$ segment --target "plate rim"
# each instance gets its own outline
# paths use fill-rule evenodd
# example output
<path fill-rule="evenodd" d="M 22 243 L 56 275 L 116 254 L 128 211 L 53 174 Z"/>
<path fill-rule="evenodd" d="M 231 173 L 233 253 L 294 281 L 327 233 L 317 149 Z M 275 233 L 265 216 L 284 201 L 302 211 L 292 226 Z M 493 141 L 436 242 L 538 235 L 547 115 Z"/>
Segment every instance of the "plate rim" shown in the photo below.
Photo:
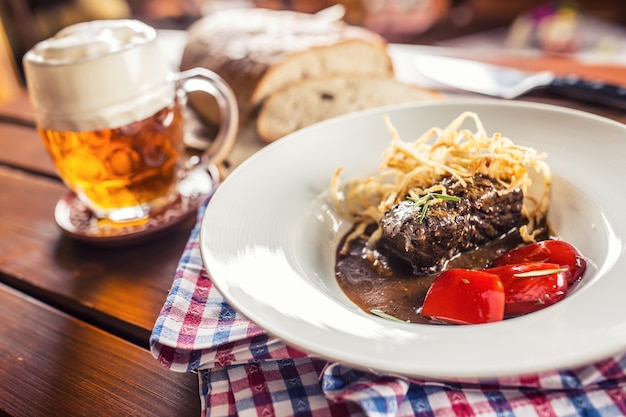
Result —
<path fill-rule="evenodd" d="M 334 118 L 303 129 L 268 145 L 250 157 L 231 172 L 216 191 L 212 200 L 207 207 L 207 212 L 211 207 L 212 202 L 221 198 L 221 191 L 229 185 L 229 179 L 241 171 L 247 170 L 250 165 L 265 155 L 305 134 L 309 131 L 319 129 L 323 126 L 370 115 L 399 110 L 421 108 L 426 106 L 445 107 L 452 105 L 478 106 L 508 106 L 514 108 L 527 108 L 533 110 L 547 110 L 562 114 L 569 114 L 573 116 L 596 120 L 626 131 L 626 125 L 608 118 L 583 111 L 544 103 L 510 101 L 487 98 L 455 98 L 434 102 L 408 103 L 366 110 Z M 424 371 L 415 372 L 415 369 L 406 373 L 393 364 L 389 364 L 388 361 L 376 361 L 375 365 L 352 361 L 350 357 L 343 356 L 339 357 L 325 349 L 310 348 L 315 344 L 292 335 L 287 335 L 253 314 L 245 306 L 241 306 L 224 287 L 218 278 L 213 282 L 229 304 L 240 311 L 268 333 L 281 339 L 291 346 L 329 360 L 339 360 L 353 367 L 371 369 L 417 377 L 454 379 L 463 378 L 492 378 L 538 372 L 549 369 L 544 365 L 535 367 L 521 366 L 512 371 L 495 369 L 455 371 L 438 371 L 431 367 L 420 368 Z M 200 247 L 202 259 L 210 276 L 212 268 L 206 246 L 207 230 L 210 217 L 205 215 L 200 228 Z M 598 360 L 619 352 L 622 348 L 626 348 L 626 342 L 623 346 L 606 349 L 599 349 L 594 357 L 587 355 L 585 362 Z M 384 325 L 403 333 L 406 325 L 387 322 Z M 455 327 L 458 336 L 467 336 L 468 330 Z M 443 328 L 432 332 L 444 334 L 451 330 Z M 480 326 L 499 327 L 501 323 Z M 539 316 L 542 312 L 525 317 Z"/>

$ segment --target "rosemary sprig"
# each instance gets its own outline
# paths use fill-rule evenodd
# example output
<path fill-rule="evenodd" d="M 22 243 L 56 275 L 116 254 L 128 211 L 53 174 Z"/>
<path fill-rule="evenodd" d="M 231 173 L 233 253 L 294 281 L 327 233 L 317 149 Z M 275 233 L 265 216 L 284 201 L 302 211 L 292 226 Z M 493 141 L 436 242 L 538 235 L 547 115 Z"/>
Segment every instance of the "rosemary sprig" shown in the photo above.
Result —
<path fill-rule="evenodd" d="M 430 192 L 418 198 L 408 196 L 407 199 L 414 202 L 414 208 L 421 208 L 419 223 L 422 223 L 429 205 L 430 201 L 436 198 L 438 199 L 456 202 L 460 202 L 460 198 L 458 197 L 448 195 L 439 193 Z"/>
<path fill-rule="evenodd" d="M 371 309 L 370 312 L 372 314 L 382 318 L 394 321 L 401 322 L 405 323 L 410 321 L 406 320 L 406 321 L 389 314 L 384 312 L 384 311 L 377 309 Z"/>

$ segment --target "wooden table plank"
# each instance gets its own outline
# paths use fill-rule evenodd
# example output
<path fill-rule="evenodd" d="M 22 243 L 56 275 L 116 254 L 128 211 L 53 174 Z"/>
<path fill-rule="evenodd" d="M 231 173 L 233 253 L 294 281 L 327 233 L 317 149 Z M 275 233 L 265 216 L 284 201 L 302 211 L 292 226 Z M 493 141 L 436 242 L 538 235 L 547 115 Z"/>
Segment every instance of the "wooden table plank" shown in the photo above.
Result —
<path fill-rule="evenodd" d="M 93 416 L 198 416 L 200 412 L 197 376 L 191 373 L 185 374 L 176 373 L 161 367 L 149 352 L 66 315 L 16 291 L 0 284 L 0 316 L 3 322 L 0 333 L 0 411 L 16 417 L 41 415 L 52 416 L 88 415 Z"/>
<path fill-rule="evenodd" d="M 35 121 L 33 110 L 26 90 L 25 89 L 13 99 L 0 104 L 0 120 L 4 119 L 5 120 L 10 119 L 24 123 L 28 123 L 34 125 L 34 119 Z"/>
<path fill-rule="evenodd" d="M 66 237 L 56 225 L 53 218 L 53 210 L 58 199 L 67 191 L 63 184 L 55 180 L 31 175 L 22 171 L 0 167 L 0 280 L 59 308 L 144 346 L 171 286 L 177 264 L 195 220 L 194 215 L 166 235 L 141 245 L 122 248 L 101 248 L 88 245 Z"/>
<path fill-rule="evenodd" d="M 147 350 L 149 336 L 173 280 L 175 269 L 195 219 L 193 215 L 167 234 L 139 246 L 102 249 L 67 238 L 54 223 L 53 212 L 55 204 L 68 190 L 56 176 L 53 166 L 40 138 L 29 119 L 28 106 L 18 106 L 5 108 L 0 113 L 0 251 L 0 281 L 11 287 L 0 284 L 0 315 L 7 324 L 0 329 L 0 412 L 16 416 L 51 415 L 198 415 L 200 410 L 197 377 L 192 374 L 178 374 L 162 368 Z"/>
<path fill-rule="evenodd" d="M 37 131 L 33 127 L 3 122 L 0 118 L 0 164 L 18 168 L 47 176 L 56 177 L 56 172 L 51 159 L 46 150 L 42 140 Z"/>

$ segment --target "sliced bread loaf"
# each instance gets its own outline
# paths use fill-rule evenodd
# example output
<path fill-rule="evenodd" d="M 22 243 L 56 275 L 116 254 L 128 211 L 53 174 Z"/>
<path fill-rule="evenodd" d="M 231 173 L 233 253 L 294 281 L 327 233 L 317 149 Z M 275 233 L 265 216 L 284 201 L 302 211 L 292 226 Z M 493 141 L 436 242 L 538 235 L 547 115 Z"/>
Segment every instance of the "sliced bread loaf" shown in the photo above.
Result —
<path fill-rule="evenodd" d="M 330 118 L 365 109 L 387 105 L 436 99 L 440 98 L 440 93 L 420 88 L 416 86 L 401 82 L 392 77 L 356 76 L 337 76 L 308 79 L 292 84 L 272 94 L 265 100 L 257 118 L 257 131 L 260 138 L 266 142 L 271 142 L 299 129 Z"/>
<path fill-rule="evenodd" d="M 393 75 L 393 65 L 387 50 L 387 42 L 381 36 L 364 28 L 350 25 L 341 20 L 343 13 L 341 6 L 334 6 L 316 14 L 301 13 L 290 11 L 253 8 L 247 9 L 229 9 L 208 15 L 193 24 L 188 31 L 188 38 L 181 61 L 181 70 L 197 67 L 209 68 L 221 76 L 233 89 L 238 101 L 242 121 L 247 122 L 254 116 L 260 104 L 267 96 L 289 84 L 306 78 L 342 74 L 358 74 Z M 191 98 L 192 105 L 203 115 L 215 122 L 217 109 L 214 102 L 199 98 Z"/>

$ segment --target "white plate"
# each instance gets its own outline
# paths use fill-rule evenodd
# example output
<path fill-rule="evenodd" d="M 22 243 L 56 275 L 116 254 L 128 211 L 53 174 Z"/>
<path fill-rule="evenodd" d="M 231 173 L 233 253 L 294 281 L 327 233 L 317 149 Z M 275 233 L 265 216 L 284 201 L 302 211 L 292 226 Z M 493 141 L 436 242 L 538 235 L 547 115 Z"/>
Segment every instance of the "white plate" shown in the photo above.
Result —
<path fill-rule="evenodd" d="M 300 131 L 266 147 L 237 168 L 217 190 L 206 211 L 201 230 L 201 250 L 207 270 L 226 301 L 265 330 L 293 346 L 325 358 L 358 367 L 416 377 L 445 378 L 483 378 L 513 375 L 582 365 L 626 350 L 626 258 L 622 257 L 626 235 L 625 196 L 626 162 L 626 126 L 585 113 L 552 106 L 485 99 L 462 99 L 373 110 L 334 119 Z M 404 140 L 413 140 L 432 126 L 443 127 L 467 109 L 479 114 L 489 134 L 499 131 L 519 144 L 547 152 L 553 178 L 550 221 L 557 234 L 578 247 L 588 259 L 588 270 L 576 291 L 560 303 L 533 314 L 493 324 L 458 326 L 441 326 L 398 323 L 367 314 L 354 305 L 338 287 L 333 273 L 336 243 L 350 225 L 337 216 L 326 197 L 330 179 L 337 166 L 344 166 L 343 179 L 376 173 L 382 151 L 389 145 L 390 137 L 382 117 L 386 112 Z"/>

